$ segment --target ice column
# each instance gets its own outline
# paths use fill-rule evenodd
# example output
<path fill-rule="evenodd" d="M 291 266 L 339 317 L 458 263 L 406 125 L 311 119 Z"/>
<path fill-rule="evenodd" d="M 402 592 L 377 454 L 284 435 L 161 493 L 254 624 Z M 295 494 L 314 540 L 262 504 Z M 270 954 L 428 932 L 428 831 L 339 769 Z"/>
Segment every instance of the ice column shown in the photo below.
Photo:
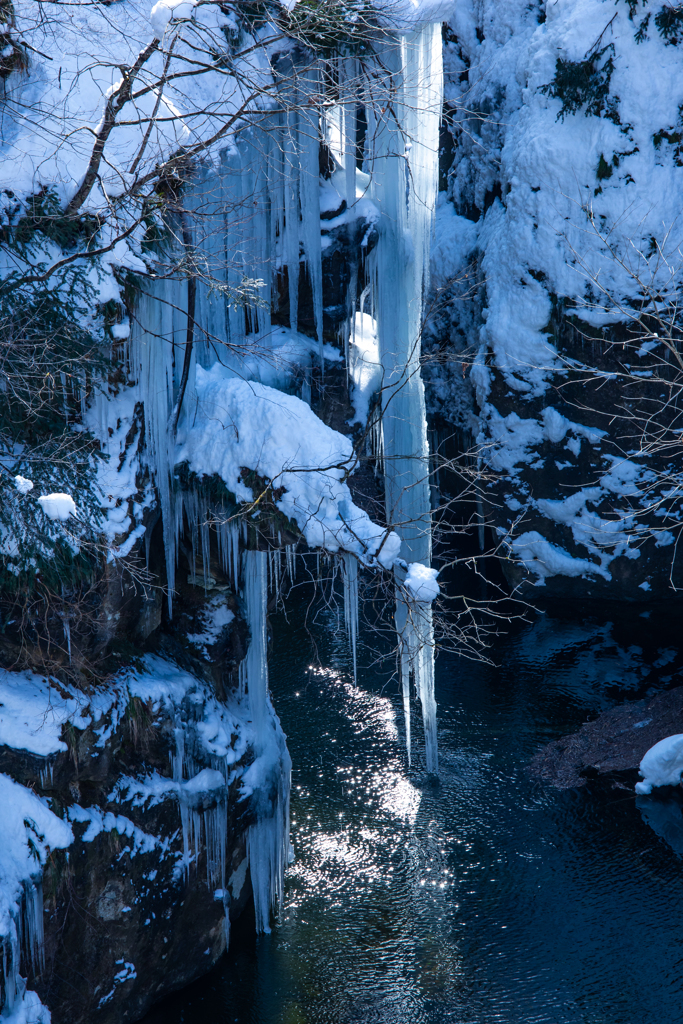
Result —
<path fill-rule="evenodd" d="M 319 360 L 322 368 L 324 362 L 323 347 L 323 306 L 319 175 L 319 160 L 320 138 L 319 115 L 320 69 L 314 64 L 306 72 L 303 79 L 305 101 L 299 117 L 301 223 L 301 235 L 308 268 L 312 291 L 315 324 L 319 348 Z"/>
<path fill-rule="evenodd" d="M 285 867 L 289 857 L 289 806 L 291 761 L 280 725 L 271 704 L 268 692 L 267 639 L 266 625 L 268 581 L 268 552 L 247 550 L 244 554 L 243 570 L 245 611 L 251 637 L 246 659 L 246 679 L 252 721 L 255 735 L 254 745 L 259 771 L 253 778 L 257 820 L 249 829 L 247 835 L 247 849 L 254 898 L 257 932 L 270 932 L 270 911 L 282 900 Z"/>
<path fill-rule="evenodd" d="M 353 664 L 353 671 L 354 685 L 357 681 L 357 642 L 359 605 L 358 582 L 358 562 L 355 555 L 345 552 L 341 556 L 345 621 L 345 625 L 351 648 Z"/>
<path fill-rule="evenodd" d="M 186 334 L 186 317 L 177 306 L 177 283 L 168 279 L 149 280 L 141 291 L 131 333 L 129 352 L 131 371 L 137 379 L 141 399 L 144 405 L 146 437 L 149 465 L 159 497 L 162 515 L 168 586 L 169 611 L 172 607 L 172 597 L 175 581 L 176 551 L 176 524 L 171 478 L 173 463 L 172 440 L 169 434 L 169 425 L 174 399 L 175 386 L 182 366 L 184 342 Z"/>
<path fill-rule="evenodd" d="M 408 562 L 431 563 L 431 527 L 428 442 L 423 382 L 420 373 L 421 332 L 424 296 L 428 287 L 430 243 L 438 182 L 438 148 L 442 90 L 441 25 L 429 24 L 386 45 L 367 81 L 368 136 L 373 142 L 368 159 L 372 196 L 380 206 L 379 240 L 371 259 L 372 284 L 385 386 L 382 395 L 382 439 L 387 517 L 402 539 L 402 557 Z M 425 731 L 427 770 L 438 771 L 433 671 L 433 635 L 431 606 L 410 600 L 402 589 L 403 571 L 396 570 L 396 616 L 406 714 L 406 732 L 409 737 L 409 677 L 411 673 L 421 700 Z M 393 92 L 392 104 L 382 103 L 382 96 Z"/>

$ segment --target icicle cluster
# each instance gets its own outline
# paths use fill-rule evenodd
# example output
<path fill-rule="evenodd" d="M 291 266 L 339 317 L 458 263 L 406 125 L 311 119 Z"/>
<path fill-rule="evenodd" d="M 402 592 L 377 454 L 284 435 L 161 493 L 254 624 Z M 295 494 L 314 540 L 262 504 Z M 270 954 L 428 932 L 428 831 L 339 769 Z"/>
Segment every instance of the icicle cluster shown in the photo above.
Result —
<path fill-rule="evenodd" d="M 237 587 L 240 532 L 198 492 L 183 492 L 174 476 L 175 440 L 169 427 L 178 400 L 188 318 L 183 311 L 186 274 L 196 275 L 194 346 L 182 414 L 190 425 L 196 408 L 195 369 L 221 363 L 229 375 L 253 377 L 252 354 L 272 347 L 271 308 L 277 305 L 276 276 L 287 272 L 290 329 L 298 329 L 299 284 L 304 266 L 310 282 L 321 369 L 323 362 L 319 149 L 323 136 L 335 160 L 331 183 L 346 205 L 345 217 L 352 219 L 371 208 L 379 239 L 367 262 L 370 281 L 362 297 L 376 322 L 382 371 L 381 401 L 373 428 L 373 448 L 382 458 L 388 519 L 401 538 L 403 562 L 431 563 L 429 455 L 423 386 L 420 375 L 420 338 L 438 174 L 438 138 L 442 88 L 440 24 L 426 24 L 384 41 L 376 59 L 337 58 L 334 69 L 337 81 L 332 104 L 326 92 L 329 84 L 317 62 L 298 69 L 291 53 L 279 54 L 273 66 L 280 85 L 281 110 L 266 113 L 261 126 L 244 131 L 218 161 L 200 168 L 183 201 L 192 223 L 192 245 L 173 249 L 181 270 L 148 283 L 141 298 L 129 346 L 131 368 L 144 403 L 149 461 L 161 502 L 170 608 L 180 535 L 189 526 L 194 563 L 199 549 L 207 587 L 210 546 L 209 519 L 215 523 L 222 566 Z M 412 599 L 403 584 L 405 570 L 397 567 L 395 594 L 407 740 L 410 751 L 410 683 L 412 678 L 422 703 L 428 771 L 438 770 L 433 667 L 433 630 L 430 604 Z M 241 569 L 245 603 L 252 639 L 242 672 L 257 735 L 274 720 L 267 693 L 265 604 L 268 581 L 268 554 L 246 551 Z M 260 928 L 266 930 L 268 911 L 281 887 L 288 808 L 288 770 L 283 767 L 278 791 L 250 833 L 250 860 Z M 341 555 L 345 616 L 355 674 L 358 619 L 358 566 L 353 555 Z M 367 126 L 363 169 L 359 168 L 357 108 L 364 106 Z M 356 313 L 357 281 L 349 288 L 349 335 Z M 283 745 L 282 765 L 289 762 Z"/>

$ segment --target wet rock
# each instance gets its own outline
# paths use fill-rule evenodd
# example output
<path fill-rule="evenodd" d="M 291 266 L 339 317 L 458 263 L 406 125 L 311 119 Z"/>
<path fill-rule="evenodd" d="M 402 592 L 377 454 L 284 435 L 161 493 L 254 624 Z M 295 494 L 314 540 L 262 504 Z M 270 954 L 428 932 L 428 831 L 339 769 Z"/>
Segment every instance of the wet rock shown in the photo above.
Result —
<path fill-rule="evenodd" d="M 648 699 L 626 703 L 605 712 L 593 721 L 585 724 L 576 732 L 552 742 L 537 752 L 530 765 L 531 774 L 562 790 L 584 785 L 590 776 L 637 769 L 645 753 L 656 743 L 668 736 L 683 732 L 683 687 L 677 687 Z"/>

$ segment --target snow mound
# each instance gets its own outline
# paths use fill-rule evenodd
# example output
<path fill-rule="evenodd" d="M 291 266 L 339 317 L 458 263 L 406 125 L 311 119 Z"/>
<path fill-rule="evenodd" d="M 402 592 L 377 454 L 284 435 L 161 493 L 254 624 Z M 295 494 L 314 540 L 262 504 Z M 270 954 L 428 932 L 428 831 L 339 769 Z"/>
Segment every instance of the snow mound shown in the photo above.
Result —
<path fill-rule="evenodd" d="M 84 699 L 65 687 L 58 689 L 45 678 L 28 671 L 15 672 L 0 669 L 0 744 L 42 756 L 68 750 L 61 738 L 62 726 L 69 722 L 84 730 L 90 722 L 90 716 L 84 717 Z"/>
<path fill-rule="evenodd" d="M 162 38 L 171 19 L 177 21 L 191 19 L 197 0 L 158 0 L 151 9 L 150 16 L 150 22 L 156 37 Z"/>
<path fill-rule="evenodd" d="M 195 388 L 198 406 L 191 416 L 192 425 L 177 450 L 176 463 L 187 462 L 191 470 L 201 476 L 218 474 L 240 502 L 252 502 L 256 496 L 242 478 L 242 468 L 250 469 L 270 482 L 274 491 L 285 489 L 275 504 L 289 518 L 295 521 L 310 547 L 354 553 L 364 564 L 379 564 L 388 569 L 393 566 L 400 549 L 400 537 L 375 523 L 354 504 L 345 478 L 356 468 L 356 457 L 350 440 L 324 424 L 302 400 L 261 384 L 228 377 L 220 366 L 214 365 L 209 371 L 197 366 Z"/>
<path fill-rule="evenodd" d="M 422 602 L 432 602 L 439 595 L 440 589 L 437 579 L 438 571 L 432 568 L 426 567 L 419 563 L 410 563 L 405 581 L 405 585 L 414 600 Z"/>
<path fill-rule="evenodd" d="M 661 740 L 648 750 L 641 761 L 639 770 L 644 781 L 636 783 L 635 790 L 637 794 L 644 795 L 650 794 L 653 788 L 668 785 L 678 785 L 681 781 L 681 775 L 683 771 L 683 734 L 675 734 Z"/>
<path fill-rule="evenodd" d="M 564 549 L 548 541 L 536 531 L 527 531 L 512 541 L 510 548 L 526 567 L 537 576 L 536 586 L 544 586 L 546 578 L 560 574 L 572 577 L 580 577 L 595 573 L 609 579 L 609 574 L 599 565 L 587 559 L 575 558 Z"/>
<path fill-rule="evenodd" d="M 76 517 L 77 509 L 73 499 L 70 495 L 63 493 L 55 493 L 41 496 L 37 499 L 45 514 L 52 520 L 66 521 L 72 516 Z"/>

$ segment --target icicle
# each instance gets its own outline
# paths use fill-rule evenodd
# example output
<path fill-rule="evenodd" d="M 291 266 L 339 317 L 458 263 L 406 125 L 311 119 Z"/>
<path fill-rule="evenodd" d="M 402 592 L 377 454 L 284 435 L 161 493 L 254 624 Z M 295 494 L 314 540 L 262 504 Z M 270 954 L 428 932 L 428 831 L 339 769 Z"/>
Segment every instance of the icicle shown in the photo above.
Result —
<path fill-rule="evenodd" d="M 43 969 L 45 965 L 44 948 L 43 909 L 43 899 L 42 878 L 38 878 L 34 881 L 29 880 L 24 883 L 23 906 L 23 916 L 25 943 L 34 973 Z"/>
<path fill-rule="evenodd" d="M 226 883 L 226 862 L 227 840 L 227 799 L 223 798 L 218 801 L 215 807 L 207 809 L 204 813 L 204 818 L 207 870 L 207 885 L 210 891 L 216 893 L 220 892 L 223 904 L 224 916 L 224 930 L 226 949 L 229 945 L 230 931 L 229 905 L 230 901 Z"/>
<path fill-rule="evenodd" d="M 249 626 L 251 637 L 246 659 L 247 682 L 252 722 L 258 738 L 265 724 L 268 680 L 266 623 L 267 611 L 267 552 L 247 550 L 244 554 L 244 592 L 247 622 Z"/>
<path fill-rule="evenodd" d="M 384 379 L 381 414 L 381 442 L 383 455 L 387 517 L 402 539 L 402 555 L 407 560 L 429 564 L 431 557 L 431 527 L 428 442 L 423 385 L 420 375 L 420 344 L 423 297 L 428 287 L 429 255 L 438 176 L 438 153 L 441 100 L 441 27 L 435 23 L 385 45 L 375 67 L 376 77 L 367 79 L 368 137 L 371 141 L 371 195 L 381 208 L 377 245 L 371 256 L 372 282 Z M 433 676 L 433 637 L 431 607 L 407 601 L 401 588 L 402 572 L 397 570 L 396 617 L 405 708 L 410 708 L 407 675 L 412 672 L 422 705 L 428 771 L 436 771 L 438 763 Z M 379 116 L 381 93 L 393 92 L 391 105 L 384 104 L 385 114 Z"/>
<path fill-rule="evenodd" d="M 208 519 L 208 509 L 203 501 L 201 505 L 199 529 L 200 527 L 200 533 L 203 569 L 203 584 L 206 593 L 211 585 L 210 564 L 210 533 Z"/>
<path fill-rule="evenodd" d="M 189 805 L 181 792 L 179 798 L 179 805 L 181 820 L 181 827 L 183 842 L 183 851 L 182 864 L 185 881 L 189 881 L 189 871 L 192 860 L 197 863 L 199 857 L 201 838 L 201 818 L 198 812 Z M 172 759 L 174 781 L 180 783 L 184 782 L 185 756 L 185 726 L 178 720 L 174 728 L 175 746 L 175 752 Z M 195 772 L 191 769 L 188 774 L 191 778 Z"/>
<path fill-rule="evenodd" d="M 19 974 L 22 963 L 22 946 L 25 954 L 24 960 L 29 961 L 34 973 L 43 970 L 45 966 L 43 918 L 43 899 L 42 876 L 24 880 L 18 913 L 10 912 L 9 923 L 9 932 L 2 937 L 2 971 L 4 983 L 4 1004 L 0 1007 L 2 1020 L 6 1017 L 23 995 L 26 989 L 26 980 Z"/>
<path fill-rule="evenodd" d="M 358 562 L 355 556 L 346 552 L 341 555 L 344 601 L 345 626 L 351 647 L 353 666 L 353 673 L 354 685 L 357 685 L 357 642 L 359 605 L 358 600 Z"/>
<path fill-rule="evenodd" d="M 146 441 L 148 462 L 159 497 L 162 516 L 168 590 L 169 615 L 172 611 L 177 555 L 177 533 L 174 495 L 172 485 L 173 456 L 168 428 L 174 397 L 176 367 L 174 363 L 174 351 L 186 325 L 180 322 L 186 318 L 176 307 L 175 282 L 163 279 L 148 282 L 139 299 L 137 315 L 133 322 L 129 349 L 132 375 L 138 380 L 138 385 L 145 412 Z"/>
<path fill-rule="evenodd" d="M 64 636 L 67 644 L 67 650 L 70 664 L 72 660 L 71 638 L 70 624 L 66 616 L 64 615 L 62 616 Z"/>
<path fill-rule="evenodd" d="M 282 900 L 285 868 L 289 853 L 289 802 L 291 762 L 281 730 L 268 696 L 267 638 L 266 633 L 267 589 L 267 552 L 244 551 L 243 577 L 245 609 L 251 636 L 245 664 L 247 689 L 254 733 L 254 746 L 257 757 L 261 756 L 276 775 L 274 788 L 265 777 L 257 791 L 257 821 L 247 832 L 247 849 L 254 898 L 257 932 L 270 932 L 270 911 Z"/>
<path fill-rule="evenodd" d="M 323 302 L 320 215 L 319 162 L 320 132 L 318 106 L 320 83 L 320 70 L 316 64 L 305 72 L 303 83 L 305 103 L 300 114 L 299 145 L 301 152 L 301 174 L 300 181 L 302 218 L 301 223 L 302 239 L 306 256 L 313 297 L 314 318 L 318 341 L 320 367 L 324 370 L 323 327 Z M 308 388 L 308 398 L 302 394 L 302 399 L 310 404 L 310 382 L 306 381 Z"/>
<path fill-rule="evenodd" d="M 216 525 L 220 562 L 222 570 L 231 580 L 234 588 L 237 589 L 239 581 L 239 526 L 236 520 L 222 520 L 218 517 Z M 219 512 L 217 517 L 223 514 Z"/>
<path fill-rule="evenodd" d="M 299 117 L 297 107 L 298 91 L 294 83 L 294 73 L 293 64 L 289 62 L 288 86 L 281 92 L 286 95 L 285 103 L 289 106 L 285 114 L 286 122 L 283 141 L 284 169 L 284 234 L 283 257 L 288 271 L 289 317 L 291 330 L 298 331 L 299 248 L 299 175 L 300 167 L 298 147 L 298 125 Z"/>
<path fill-rule="evenodd" d="M 344 100 L 343 105 L 343 154 L 345 187 L 344 191 L 348 210 L 356 205 L 356 108 L 358 101 L 357 93 L 358 87 L 356 72 L 356 61 L 352 58 L 343 58 L 340 62 L 342 68 L 341 73 L 342 82 L 341 89 Z"/>

